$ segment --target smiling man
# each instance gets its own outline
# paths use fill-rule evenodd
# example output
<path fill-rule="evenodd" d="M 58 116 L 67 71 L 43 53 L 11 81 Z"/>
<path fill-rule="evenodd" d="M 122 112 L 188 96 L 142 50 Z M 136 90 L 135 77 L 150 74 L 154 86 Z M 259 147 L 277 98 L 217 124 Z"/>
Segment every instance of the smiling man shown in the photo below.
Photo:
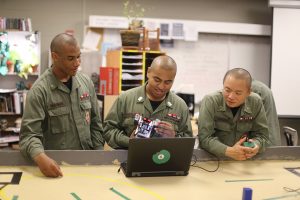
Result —
<path fill-rule="evenodd" d="M 34 160 L 42 172 L 45 176 L 54 177 L 63 176 L 62 172 L 56 162 L 45 154 L 44 150 L 90 150 L 103 149 L 104 141 L 102 136 L 103 132 L 94 86 L 91 80 L 85 75 L 77 71 L 80 64 L 80 47 L 74 36 L 63 33 L 54 37 L 50 45 L 53 65 L 43 73 L 43 74 L 35 83 L 27 95 L 24 114 L 23 115 L 20 136 L 20 145 L 21 151 L 25 156 Z"/>
<path fill-rule="evenodd" d="M 192 133 L 188 107 L 184 101 L 174 93 L 170 92 L 172 86 L 176 75 L 177 67 L 175 62 L 170 56 L 159 56 L 154 59 L 150 67 L 148 68 L 147 75 L 148 80 L 144 86 L 142 86 L 128 90 L 120 94 L 120 95 L 113 105 L 104 122 L 104 137 L 108 144 L 113 148 L 128 148 L 129 138 L 134 136 L 137 126 L 135 122 L 136 114 L 151 121 L 160 120 L 155 128 L 155 133 L 151 137 L 191 137 Z"/>
<path fill-rule="evenodd" d="M 223 81 L 223 90 L 205 96 L 201 103 L 198 121 L 198 132 L 200 147 L 218 156 L 226 156 L 236 160 L 245 160 L 253 157 L 259 152 L 263 151 L 268 141 L 268 128 L 265 110 L 261 98 L 256 94 L 251 92 L 251 87 L 252 79 L 250 73 L 244 69 L 240 68 L 235 68 L 228 71 L 225 75 Z M 248 144 L 253 144 L 253 147 L 249 147 Z"/>

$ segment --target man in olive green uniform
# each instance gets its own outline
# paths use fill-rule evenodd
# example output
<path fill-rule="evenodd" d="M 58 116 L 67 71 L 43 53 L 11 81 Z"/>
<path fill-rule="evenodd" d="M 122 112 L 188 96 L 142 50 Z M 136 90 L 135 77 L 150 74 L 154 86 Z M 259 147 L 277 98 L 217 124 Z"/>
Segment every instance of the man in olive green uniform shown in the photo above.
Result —
<path fill-rule="evenodd" d="M 201 103 L 198 122 L 199 131 L 198 135 L 199 137 L 200 147 L 218 156 L 226 156 L 236 160 L 245 160 L 252 157 L 258 153 L 263 151 L 268 141 L 268 128 L 266 116 L 263 104 L 261 98 L 256 94 L 251 92 L 251 75 L 245 70 L 241 68 L 234 68 L 236 69 L 229 70 L 224 77 L 223 84 L 223 91 L 219 91 L 211 94 L 204 97 Z M 255 147 L 250 147 L 244 146 L 246 142 L 252 142 Z"/>
<path fill-rule="evenodd" d="M 59 34 L 51 41 L 51 53 L 53 61 L 52 67 L 45 72 L 35 83 L 27 95 L 24 114 L 22 121 L 20 137 L 20 145 L 21 151 L 25 156 L 34 160 L 39 167 L 41 171 L 45 176 L 54 177 L 62 176 L 62 172 L 56 162 L 47 156 L 43 150 L 64 150 L 68 149 L 81 150 L 90 150 L 103 149 L 104 141 L 102 136 L 103 132 L 97 103 L 97 99 L 92 81 L 84 74 L 77 72 L 80 62 L 80 49 L 76 40 L 73 36 L 66 34 Z"/>
<path fill-rule="evenodd" d="M 170 91 L 174 81 L 177 69 L 175 61 L 170 56 L 160 56 L 155 58 L 147 72 L 148 82 L 143 86 L 131 89 L 122 93 L 114 103 L 104 122 L 104 138 L 112 148 L 128 148 L 129 138 L 134 136 L 137 125 L 134 123 L 135 115 L 138 114 L 143 117 L 153 120 L 159 119 L 160 121 L 158 125 L 155 129 L 157 136 L 164 137 L 191 137 L 192 133 L 188 107 L 182 99 Z"/>
<path fill-rule="evenodd" d="M 253 80 L 252 82 L 252 86 L 251 88 L 252 92 L 257 93 L 261 98 L 263 102 L 264 107 L 266 114 L 268 124 L 269 134 L 270 146 L 280 146 L 281 144 L 281 140 L 280 127 L 274 99 L 272 92 L 269 87 L 268 87 L 263 83 L 257 80 Z"/>

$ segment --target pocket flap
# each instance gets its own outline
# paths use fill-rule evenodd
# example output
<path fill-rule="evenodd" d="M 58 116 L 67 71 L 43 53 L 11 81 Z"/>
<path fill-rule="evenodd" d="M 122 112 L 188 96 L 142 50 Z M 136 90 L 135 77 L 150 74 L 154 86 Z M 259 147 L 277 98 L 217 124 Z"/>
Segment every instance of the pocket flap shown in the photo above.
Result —
<path fill-rule="evenodd" d="M 54 108 L 56 109 L 49 110 L 49 115 L 52 116 L 57 116 L 64 115 L 69 113 L 69 111 L 68 107 L 60 107 L 58 108 Z"/>
<path fill-rule="evenodd" d="M 87 101 L 89 102 L 82 102 L 80 105 L 83 110 L 91 109 L 91 102 Z"/>

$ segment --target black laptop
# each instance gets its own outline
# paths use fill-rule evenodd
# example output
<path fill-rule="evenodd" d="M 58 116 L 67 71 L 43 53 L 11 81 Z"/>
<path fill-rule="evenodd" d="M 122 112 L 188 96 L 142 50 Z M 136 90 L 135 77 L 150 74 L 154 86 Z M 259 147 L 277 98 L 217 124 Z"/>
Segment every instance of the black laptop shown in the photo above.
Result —
<path fill-rule="evenodd" d="M 135 177 L 158 176 L 183 176 L 188 175 L 189 170 L 194 148 L 195 138 L 189 137 L 191 138 L 186 137 L 182 138 L 133 138 L 129 140 L 129 144 L 127 160 L 126 162 L 121 163 L 121 168 L 127 177 Z"/>

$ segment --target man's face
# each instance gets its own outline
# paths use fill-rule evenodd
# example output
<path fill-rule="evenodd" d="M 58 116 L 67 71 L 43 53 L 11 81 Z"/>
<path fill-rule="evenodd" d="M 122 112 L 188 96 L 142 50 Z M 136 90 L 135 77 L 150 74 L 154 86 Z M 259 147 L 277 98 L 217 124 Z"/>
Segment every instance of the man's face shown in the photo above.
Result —
<path fill-rule="evenodd" d="M 238 107 L 244 103 L 246 98 L 250 95 L 250 89 L 247 85 L 247 84 L 246 80 L 238 79 L 237 79 L 232 76 L 228 75 L 225 80 L 223 86 L 223 95 L 227 106 L 231 108 L 233 108 Z"/>
<path fill-rule="evenodd" d="M 167 70 L 160 67 L 156 67 L 154 68 L 149 68 L 147 74 L 148 82 L 146 90 L 149 98 L 154 101 L 160 101 L 164 99 L 166 94 L 169 92 L 173 84 L 175 78 L 176 72 L 175 70 Z"/>
<path fill-rule="evenodd" d="M 59 70 L 60 74 L 64 77 L 75 76 L 80 65 L 81 61 L 80 54 L 81 56 L 80 49 L 78 46 L 70 45 L 66 44 L 61 50 L 61 52 L 57 53 L 53 52 L 52 55 L 55 65 Z"/>

